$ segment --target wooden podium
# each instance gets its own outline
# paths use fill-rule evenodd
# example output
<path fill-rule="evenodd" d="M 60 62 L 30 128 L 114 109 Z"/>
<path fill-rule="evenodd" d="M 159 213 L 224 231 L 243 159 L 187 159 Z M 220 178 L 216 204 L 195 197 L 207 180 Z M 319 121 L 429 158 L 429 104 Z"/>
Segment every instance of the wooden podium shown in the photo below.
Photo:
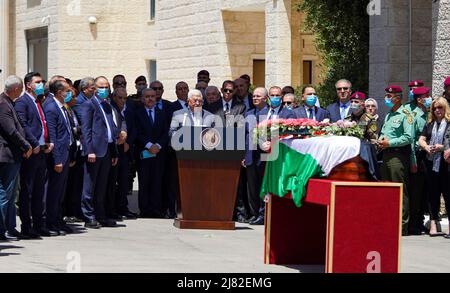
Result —
<path fill-rule="evenodd" d="M 235 230 L 235 224 L 233 220 L 233 215 L 240 172 L 241 162 L 246 152 L 242 150 L 204 150 L 187 150 L 177 151 L 179 183 L 180 188 L 179 198 L 177 200 L 177 219 L 175 219 L 174 226 L 181 229 Z"/>

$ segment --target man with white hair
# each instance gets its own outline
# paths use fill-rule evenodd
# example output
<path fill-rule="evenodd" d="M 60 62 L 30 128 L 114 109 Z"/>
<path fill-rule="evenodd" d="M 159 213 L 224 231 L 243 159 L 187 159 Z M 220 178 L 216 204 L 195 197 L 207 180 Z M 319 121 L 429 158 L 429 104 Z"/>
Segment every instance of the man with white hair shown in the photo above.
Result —
<path fill-rule="evenodd" d="M 174 112 L 170 126 L 169 136 L 173 136 L 176 131 L 182 127 L 188 126 L 197 127 L 212 127 L 218 123 L 221 124 L 220 118 L 216 118 L 213 114 L 203 109 L 203 100 L 202 93 L 198 90 L 193 89 L 189 91 L 188 96 L 188 108 L 184 109 Z"/>
<path fill-rule="evenodd" d="M 13 106 L 14 103 L 21 94 L 23 90 L 23 82 L 18 76 L 9 76 L 5 82 L 5 90 L 0 96 L 0 144 L 2 147 L 0 149 L 0 241 L 11 240 L 19 240 L 20 233 L 15 229 L 16 225 L 16 213 L 14 191 L 20 168 L 21 162 L 24 157 L 28 159 L 32 154 L 32 146 L 27 142 L 25 132 L 21 125 L 20 120 Z"/>
<path fill-rule="evenodd" d="M 335 85 L 338 97 L 338 101 L 328 106 L 327 109 L 330 114 L 331 122 L 336 122 L 340 120 L 343 120 L 348 117 L 352 113 L 350 100 L 352 91 L 352 86 L 351 82 L 345 79 L 341 79 Z"/>

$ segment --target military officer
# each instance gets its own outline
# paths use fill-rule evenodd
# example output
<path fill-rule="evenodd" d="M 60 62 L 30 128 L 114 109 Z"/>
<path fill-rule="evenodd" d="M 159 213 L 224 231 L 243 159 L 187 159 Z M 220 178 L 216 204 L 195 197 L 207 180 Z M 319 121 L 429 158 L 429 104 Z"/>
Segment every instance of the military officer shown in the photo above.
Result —
<path fill-rule="evenodd" d="M 361 92 L 356 92 L 352 94 L 350 101 L 351 105 L 352 113 L 345 120 L 349 121 L 353 121 L 357 123 L 361 127 L 364 132 L 364 138 L 371 142 L 375 144 L 378 138 L 379 131 L 376 119 L 370 114 L 365 112 L 365 101 L 367 98 L 365 94 Z"/>
<path fill-rule="evenodd" d="M 405 105 L 407 109 L 408 109 L 411 113 L 413 109 L 411 109 L 407 106 L 414 102 L 414 96 L 413 91 L 415 88 L 422 87 L 424 86 L 424 82 L 421 80 L 415 80 L 410 82 L 409 82 L 408 86 L 409 88 L 408 97 L 408 101 L 406 105 Z"/>
<path fill-rule="evenodd" d="M 381 175 L 383 180 L 400 183 L 404 183 L 403 195 L 402 230 L 402 235 L 408 235 L 409 211 L 409 202 L 408 185 L 410 164 L 412 156 L 411 151 L 411 145 L 413 141 L 413 131 L 414 119 L 411 113 L 402 106 L 402 88 L 398 86 L 392 85 L 385 89 L 386 93 L 385 98 L 385 104 L 390 110 L 386 117 L 381 131 L 380 138 L 377 144 L 379 149 L 383 150 L 383 164 L 381 170 Z"/>
<path fill-rule="evenodd" d="M 426 188 L 425 172 L 426 168 L 425 163 L 426 152 L 420 149 L 418 141 L 425 126 L 427 121 L 428 113 L 432 103 L 432 99 L 430 96 L 430 89 L 426 87 L 416 87 L 413 90 L 414 99 L 410 104 L 412 110 L 411 113 L 414 117 L 412 150 L 413 158 L 410 176 L 410 184 L 409 188 L 410 192 L 410 211 L 409 234 L 412 235 L 420 235 L 426 230 L 423 224 L 425 208 L 426 208 L 426 195 L 428 188 Z"/>

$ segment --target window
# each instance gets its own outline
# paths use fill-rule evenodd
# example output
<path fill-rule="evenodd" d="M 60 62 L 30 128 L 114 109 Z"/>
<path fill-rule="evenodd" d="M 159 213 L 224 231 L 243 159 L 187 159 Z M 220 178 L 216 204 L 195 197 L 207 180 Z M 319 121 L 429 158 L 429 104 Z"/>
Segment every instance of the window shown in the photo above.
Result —
<path fill-rule="evenodd" d="M 253 85 L 254 85 L 258 87 L 264 87 L 265 85 L 265 60 L 261 60 L 255 59 L 253 61 Z"/>
<path fill-rule="evenodd" d="M 149 83 L 150 83 L 157 80 L 157 64 L 156 60 L 148 60 L 147 63 L 148 70 L 149 76 Z"/>
<path fill-rule="evenodd" d="M 312 61 L 303 61 L 303 84 L 311 84 L 313 83 L 312 70 Z"/>
<path fill-rule="evenodd" d="M 155 21 L 156 11 L 156 0 L 149 0 L 149 21 Z"/>
<path fill-rule="evenodd" d="M 43 79 L 47 79 L 48 69 L 48 27 L 42 27 L 25 31 L 27 42 L 27 57 L 28 72 L 35 71 L 41 74 Z"/>
<path fill-rule="evenodd" d="M 27 8 L 31 8 L 33 7 L 40 6 L 41 4 L 41 0 L 27 0 Z"/>

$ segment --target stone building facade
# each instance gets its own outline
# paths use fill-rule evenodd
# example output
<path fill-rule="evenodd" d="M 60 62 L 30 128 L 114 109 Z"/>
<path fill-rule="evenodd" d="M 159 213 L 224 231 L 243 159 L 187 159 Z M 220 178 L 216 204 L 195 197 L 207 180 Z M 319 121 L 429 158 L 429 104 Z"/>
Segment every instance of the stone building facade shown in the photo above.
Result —
<path fill-rule="evenodd" d="M 450 0 L 380 0 L 381 7 L 381 13 L 370 17 L 370 62 L 369 95 L 382 101 L 385 87 L 389 84 L 397 84 L 404 87 L 405 93 L 408 89 L 407 85 L 410 80 L 423 79 L 427 87 L 432 87 L 434 97 L 443 94 L 443 83 L 446 76 L 450 76 Z"/>
<path fill-rule="evenodd" d="M 40 70 L 46 77 L 58 74 L 70 77 L 74 80 L 87 76 L 107 75 L 108 79 L 121 72 L 128 78 L 130 92 L 134 92 L 133 83 L 135 77 L 142 75 L 163 81 L 166 88 L 167 98 L 173 98 L 175 84 L 182 79 L 194 87 L 197 72 L 202 69 L 210 70 L 213 85 L 220 85 L 223 80 L 235 78 L 245 73 L 250 75 L 258 86 L 289 85 L 298 86 L 307 82 L 320 83 L 321 61 L 315 49 L 313 35 L 302 31 L 301 22 L 302 16 L 295 8 L 296 0 L 138 0 L 129 1 L 111 0 L 100 1 L 78 0 L 0 0 L 1 67 L 0 86 L 7 75 L 12 74 L 23 76 L 29 69 Z"/>

